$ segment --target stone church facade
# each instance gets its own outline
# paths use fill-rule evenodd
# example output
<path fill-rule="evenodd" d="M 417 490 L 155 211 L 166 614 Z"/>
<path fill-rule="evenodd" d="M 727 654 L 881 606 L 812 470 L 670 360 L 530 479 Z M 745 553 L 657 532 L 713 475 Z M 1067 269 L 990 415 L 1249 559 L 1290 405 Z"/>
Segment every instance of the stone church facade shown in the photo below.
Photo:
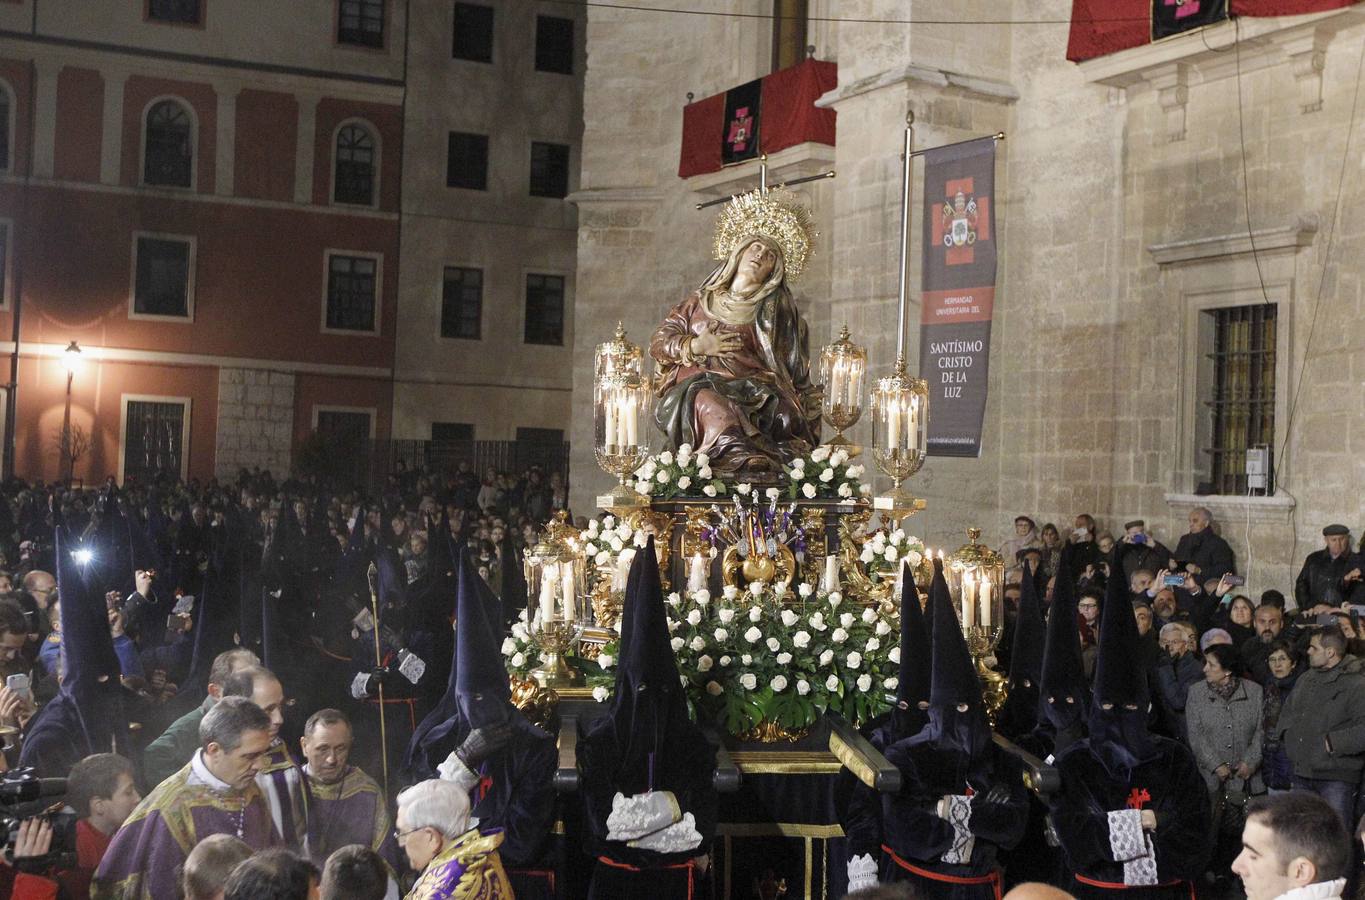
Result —
<path fill-rule="evenodd" d="M 1365 310 L 1359 261 L 1365 257 L 1365 130 L 1356 96 L 1365 44 L 1365 6 L 1283 19 L 1241 19 L 1078 64 L 1065 60 L 1070 2 L 810 0 L 807 38 L 816 58 L 838 62 L 838 87 L 817 102 L 837 111 L 837 145 L 802 144 L 773 156 L 777 181 L 833 167 L 838 177 L 801 187 L 821 232 L 817 253 L 795 291 L 810 325 L 813 356 L 845 322 L 870 352 L 870 377 L 889 373 L 894 358 L 902 134 L 907 112 L 914 113 L 917 148 L 1005 131 L 997 166 L 998 282 L 982 455 L 977 459 L 931 459 L 908 486 L 929 503 L 908 528 L 934 546 L 956 547 L 964 526 L 979 524 L 993 544 L 1007 536 L 1011 517 L 1024 512 L 1068 530 L 1073 516 L 1088 511 L 1115 534 L 1134 517 L 1173 547 L 1192 506 L 1210 507 L 1253 591 L 1289 588 L 1304 554 L 1321 546 L 1321 527 L 1339 520 L 1359 534 L 1365 469 Z M 706 276 L 714 212 L 695 205 L 754 185 L 756 165 L 683 180 L 677 176 L 683 105 L 769 73 L 772 61 L 772 3 L 755 0 L 651 0 L 648 9 L 588 8 L 581 186 L 570 198 L 579 208 L 572 426 L 574 507 L 583 510 L 609 481 L 592 456 L 592 350 L 621 321 L 642 346 L 666 310 Z M 1251 376 L 1274 466 L 1273 493 L 1246 492 L 1240 443 L 1213 435 L 1219 401 L 1245 410 Z M 1276 349 L 1250 376 L 1219 361 L 1251 327 Z M 918 367 L 918 222 L 911 236 L 910 365 Z M 1016 25 L 905 23 L 1014 19 Z M 852 433 L 862 443 L 871 439 L 865 420 Z"/>

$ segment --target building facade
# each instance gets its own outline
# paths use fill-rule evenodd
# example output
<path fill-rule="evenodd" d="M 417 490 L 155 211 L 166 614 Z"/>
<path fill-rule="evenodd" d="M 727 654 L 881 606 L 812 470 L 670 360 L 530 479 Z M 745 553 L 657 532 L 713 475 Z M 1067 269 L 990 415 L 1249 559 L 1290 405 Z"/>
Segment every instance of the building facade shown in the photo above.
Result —
<path fill-rule="evenodd" d="M 308 441 L 308 455 L 359 451 L 369 439 L 450 437 L 440 423 L 466 423 L 479 438 L 515 437 L 517 427 L 563 430 L 568 417 L 566 347 L 573 297 L 574 211 L 563 199 L 576 175 L 583 28 L 570 17 L 532 14 L 526 4 L 307 0 L 263 8 L 250 0 L 3 0 L 0 4 L 0 231 L 4 265 L 0 334 L 13 354 L 17 316 L 19 351 L 14 471 L 23 477 L 66 477 L 63 434 L 75 434 L 73 476 L 87 481 L 157 472 L 226 477 L 253 465 L 288 472 Z M 483 136 L 484 186 L 458 181 L 476 167 L 456 158 L 456 134 Z M 505 383 L 542 392 L 529 404 L 499 392 Z M 494 50 L 490 63 L 459 59 L 479 50 L 485 30 Z M 68 383 L 63 351 L 74 341 L 81 351 Z M 540 341 L 535 355 L 521 352 L 523 339 Z"/>
<path fill-rule="evenodd" d="M 1254 589 L 1285 588 L 1329 521 L 1360 527 L 1365 464 L 1353 450 L 1365 440 L 1365 297 L 1353 262 L 1365 249 L 1360 125 L 1351 119 L 1365 37 L 1365 8 L 1358 6 L 1307 16 L 1237 20 L 1078 64 L 1066 61 L 1070 2 L 831 0 L 806 4 L 808 42 L 819 59 L 838 62 L 838 86 L 817 102 L 837 112 L 836 179 L 806 194 L 823 231 L 817 251 L 828 270 L 795 286 L 817 350 L 844 321 L 869 351 L 873 376 L 887 373 L 894 359 L 903 129 L 908 111 L 915 114 L 917 148 L 1001 132 L 996 189 L 999 268 L 982 454 L 978 459 L 931 459 L 909 485 L 929 506 L 906 526 L 935 546 L 957 546 L 969 524 L 1002 541 L 1016 512 L 1036 515 L 1069 529 L 1073 515 L 1088 511 L 1116 533 L 1128 519 L 1143 518 L 1162 541 L 1176 541 L 1192 506 L 1208 506 Z M 589 9 L 578 287 L 593 303 L 579 307 L 574 391 L 574 502 L 581 505 L 610 481 L 591 462 L 591 352 L 620 319 L 643 345 L 667 308 L 706 274 L 712 216 L 694 208 L 713 194 L 711 176 L 677 177 L 684 91 L 705 98 L 773 70 L 774 15 L 789 5 L 766 0 Z M 1245 452 L 1259 443 L 1271 450 L 1272 484 L 1263 492 L 1246 478 Z M 910 285 L 918 297 L 919 214 L 912 215 Z M 916 370 L 918 301 L 914 300 L 907 344 Z M 753 166 L 733 176 L 736 185 L 756 182 Z M 851 434 L 863 444 L 871 437 L 865 420 Z"/>

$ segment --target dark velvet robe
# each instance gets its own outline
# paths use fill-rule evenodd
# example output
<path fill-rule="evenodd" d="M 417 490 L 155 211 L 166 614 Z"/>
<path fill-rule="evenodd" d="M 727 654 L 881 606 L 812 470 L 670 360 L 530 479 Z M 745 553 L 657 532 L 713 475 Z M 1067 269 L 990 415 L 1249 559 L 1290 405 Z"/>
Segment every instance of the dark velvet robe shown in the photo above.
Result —
<path fill-rule="evenodd" d="M 881 794 L 859 783 L 851 798 L 846 826 L 850 857 L 868 854 L 881 859 L 880 878 L 881 882 L 911 881 L 918 897 L 952 900 L 984 900 L 995 897 L 991 883 L 964 884 L 936 880 L 934 876 L 961 879 L 983 879 L 997 870 L 1000 851 L 1015 846 L 1023 836 L 1029 813 L 1029 802 L 1015 761 L 992 744 L 968 766 L 964 755 L 956 751 L 944 751 L 910 738 L 885 748 L 885 756 L 902 772 L 902 790 L 896 795 Z M 941 857 L 952 846 L 955 829 L 935 812 L 938 801 L 945 794 L 963 794 L 972 792 L 969 828 L 976 839 L 968 864 L 947 864 Z M 1008 786 L 1008 798 L 1002 803 L 987 802 L 987 796 L 996 785 Z M 926 874 L 912 872 L 907 864 Z"/>
<path fill-rule="evenodd" d="M 810 384 L 807 327 L 789 294 L 781 289 L 760 304 L 755 322 L 734 326 L 712 317 L 703 307 L 699 291 L 692 294 L 670 312 L 651 339 L 650 352 L 660 367 L 654 418 L 673 448 L 689 443 L 695 451 L 708 454 L 716 472 L 735 472 L 752 459 L 784 464 L 819 444 L 820 416 L 819 393 Z M 734 334 L 742 340 L 740 350 L 728 359 L 709 357 L 693 359 L 687 351 L 687 342 L 715 323 L 718 335 Z"/>
<path fill-rule="evenodd" d="M 1181 744 L 1167 738 L 1151 736 L 1157 757 L 1135 767 L 1127 779 L 1109 771 L 1090 748 L 1090 739 L 1076 742 L 1056 759 L 1062 787 L 1051 799 L 1051 817 L 1072 875 L 1112 885 L 1123 885 L 1123 864 L 1115 861 L 1110 844 L 1109 811 L 1140 808 L 1154 810 L 1158 826 L 1152 834 L 1159 884 L 1198 880 L 1204 870 L 1210 848 L 1210 813 L 1208 792 L 1191 751 Z M 1122 897 L 1126 900 L 1189 897 L 1189 886 L 1132 888 L 1118 891 L 1076 881 L 1066 889 L 1079 898 Z"/>

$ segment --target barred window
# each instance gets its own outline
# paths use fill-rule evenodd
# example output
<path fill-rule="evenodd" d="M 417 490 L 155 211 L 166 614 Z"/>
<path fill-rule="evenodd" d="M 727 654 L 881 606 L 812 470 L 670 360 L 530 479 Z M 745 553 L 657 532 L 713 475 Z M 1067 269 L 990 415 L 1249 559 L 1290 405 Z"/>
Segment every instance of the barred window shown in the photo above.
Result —
<path fill-rule="evenodd" d="M 530 181 L 530 196 L 557 198 L 564 198 L 568 192 L 569 170 L 569 146 L 560 144 L 533 142 L 531 146 Z"/>
<path fill-rule="evenodd" d="M 574 59 L 574 20 L 547 16 L 536 16 L 535 70 L 563 74 L 572 74 Z"/>
<path fill-rule="evenodd" d="M 338 203 L 369 205 L 374 204 L 375 170 L 375 141 L 370 131 L 362 125 L 352 124 L 344 127 L 338 132 L 335 150 L 334 201 Z"/>
<path fill-rule="evenodd" d="M 138 236 L 136 242 L 133 312 L 138 315 L 190 318 L 192 244 L 191 240 L 164 237 Z"/>
<path fill-rule="evenodd" d="M 446 267 L 444 271 L 442 299 L 441 328 L 441 337 L 477 340 L 481 338 L 481 317 L 483 274 L 482 269 L 461 267 Z"/>
<path fill-rule="evenodd" d="M 148 0 L 147 11 L 148 20 L 181 24 L 201 24 L 202 6 L 200 0 Z"/>
<path fill-rule="evenodd" d="M 452 58 L 469 61 L 491 63 L 493 55 L 495 13 L 493 7 L 480 4 L 458 2 L 454 4 L 453 17 Z"/>
<path fill-rule="evenodd" d="M 180 101 L 164 100 L 155 104 L 148 110 L 145 129 L 144 182 L 149 185 L 188 187 L 192 186 L 192 172 L 194 151 L 192 121 L 188 110 Z"/>
<path fill-rule="evenodd" d="M 337 39 L 339 43 L 365 47 L 380 48 L 384 47 L 385 7 L 384 0 L 340 0 Z"/>
<path fill-rule="evenodd" d="M 528 274 L 526 280 L 526 296 L 524 338 L 524 343 L 562 346 L 564 341 L 564 301 L 565 279 L 560 276 L 536 274 Z"/>
<path fill-rule="evenodd" d="M 1211 376 L 1205 403 L 1211 417 L 1210 446 L 1202 448 L 1208 457 L 1212 487 L 1217 494 L 1239 495 L 1247 493 L 1246 450 L 1257 445 L 1273 446 L 1275 437 L 1275 410 L 1277 331 L 1277 308 L 1274 304 L 1260 303 L 1247 306 L 1219 308 L 1205 311 L 1212 327 Z M 1268 484 L 1268 492 L 1273 492 L 1274 484 Z"/>
<path fill-rule="evenodd" d="M 326 319 L 326 328 L 331 329 L 376 332 L 377 280 L 377 261 L 369 257 L 334 254 L 329 256 Z"/>

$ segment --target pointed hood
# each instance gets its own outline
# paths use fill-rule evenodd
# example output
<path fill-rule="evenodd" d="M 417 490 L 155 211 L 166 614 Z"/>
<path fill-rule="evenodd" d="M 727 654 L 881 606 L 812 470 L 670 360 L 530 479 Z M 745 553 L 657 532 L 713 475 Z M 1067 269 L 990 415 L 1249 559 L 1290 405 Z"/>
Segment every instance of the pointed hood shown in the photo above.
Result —
<path fill-rule="evenodd" d="M 1069 543 L 1063 549 L 1056 570 L 1052 601 L 1048 613 L 1040 683 L 1040 713 L 1054 729 L 1060 731 L 1082 727 L 1088 715 L 1090 692 L 1085 673 L 1076 619 L 1077 609 L 1073 583 L 1069 568 L 1072 551 Z"/>
<path fill-rule="evenodd" d="M 1089 718 L 1090 748 L 1111 774 L 1124 777 L 1135 767 L 1156 757 L 1158 751 L 1147 728 L 1150 699 L 1146 674 L 1138 655 L 1139 637 L 1130 598 L 1122 577 L 1122 558 L 1116 552 L 1110 562 L 1111 576 L 1108 580 L 1100 617 L 1100 632 L 1095 670 L 1094 695 Z"/>
<path fill-rule="evenodd" d="M 635 554 L 625 599 L 615 689 L 610 716 L 592 730 L 588 739 L 613 758 L 616 788 L 628 795 L 656 788 L 667 790 L 675 773 L 694 767 L 700 754 L 713 751 L 704 736 L 689 719 L 687 704 L 671 646 L 653 535 L 644 549 Z M 609 739 L 611 748 L 601 746 Z"/>
<path fill-rule="evenodd" d="M 1026 563 L 1022 572 L 1020 600 L 1015 622 L 1014 637 L 1011 652 L 1009 677 L 1012 691 L 1020 686 L 1030 686 L 1036 689 L 1041 680 L 1046 631 L 1040 596 L 1044 591 L 1041 581 L 1041 571 L 1032 573 Z"/>
<path fill-rule="evenodd" d="M 194 613 L 194 644 L 190 673 L 179 693 L 199 697 L 206 688 L 212 664 L 217 655 L 235 646 L 234 635 L 241 621 L 241 580 L 237 564 L 240 555 L 231 551 L 232 538 L 224 532 L 209 554 L 209 564 L 204 574 Z M 278 672 L 280 660 L 273 658 L 272 645 L 278 627 L 273 616 L 274 604 L 266 603 L 263 615 L 263 664 Z"/>
<path fill-rule="evenodd" d="M 891 742 L 916 734 L 927 722 L 927 713 L 918 705 L 929 700 L 933 667 L 930 636 L 919 594 L 913 578 L 913 570 L 903 570 L 900 621 L 900 657 L 896 704 L 891 713 Z"/>
<path fill-rule="evenodd" d="M 991 727 L 985 711 L 980 685 L 944 575 L 941 561 L 934 560 L 934 575 L 929 594 L 929 604 L 932 608 L 933 626 L 931 634 L 933 666 L 927 725 L 913 741 L 920 743 L 933 743 L 937 750 L 953 750 L 973 758 L 983 752 L 991 741 Z"/>

